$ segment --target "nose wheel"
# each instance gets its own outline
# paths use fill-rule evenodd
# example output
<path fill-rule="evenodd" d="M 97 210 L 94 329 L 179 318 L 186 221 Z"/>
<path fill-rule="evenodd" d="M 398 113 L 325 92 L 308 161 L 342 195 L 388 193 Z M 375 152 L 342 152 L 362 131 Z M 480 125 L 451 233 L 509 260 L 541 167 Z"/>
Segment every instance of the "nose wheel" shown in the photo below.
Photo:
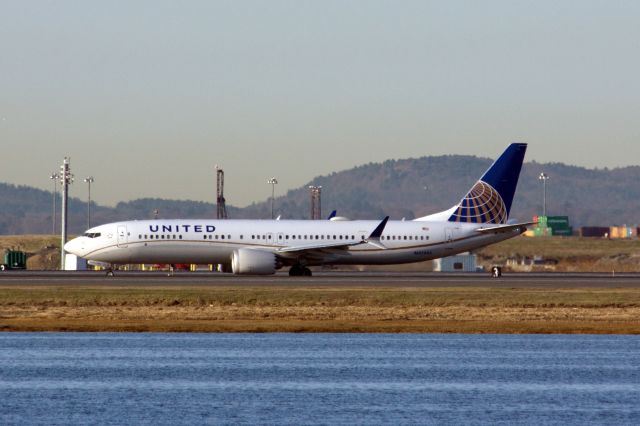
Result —
<path fill-rule="evenodd" d="M 291 267 L 289 271 L 289 276 L 312 276 L 312 273 L 310 269 L 301 265 L 297 264 Z"/>

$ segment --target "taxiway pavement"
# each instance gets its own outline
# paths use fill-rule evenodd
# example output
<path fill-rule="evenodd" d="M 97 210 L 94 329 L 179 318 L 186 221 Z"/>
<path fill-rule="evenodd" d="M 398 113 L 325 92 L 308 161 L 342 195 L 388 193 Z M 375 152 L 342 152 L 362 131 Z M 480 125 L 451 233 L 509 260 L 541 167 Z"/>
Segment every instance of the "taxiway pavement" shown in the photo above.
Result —
<path fill-rule="evenodd" d="M 373 288 L 430 287 L 482 287 L 507 288 L 640 288 L 640 274 L 623 273 L 619 274 L 589 273 L 505 273 L 501 278 L 492 278 L 488 273 L 378 272 L 342 272 L 314 271 L 313 277 L 289 277 L 287 273 L 283 272 L 270 276 L 240 276 L 211 272 L 177 272 L 172 276 L 167 276 L 167 272 L 135 272 L 117 271 L 115 277 L 106 277 L 104 272 L 14 271 L 2 271 L 0 275 L 0 286 L 65 286 L 70 285 L 83 286 L 134 287 L 199 286 L 222 287 L 296 287 L 300 286 L 319 287 L 369 287 Z"/>

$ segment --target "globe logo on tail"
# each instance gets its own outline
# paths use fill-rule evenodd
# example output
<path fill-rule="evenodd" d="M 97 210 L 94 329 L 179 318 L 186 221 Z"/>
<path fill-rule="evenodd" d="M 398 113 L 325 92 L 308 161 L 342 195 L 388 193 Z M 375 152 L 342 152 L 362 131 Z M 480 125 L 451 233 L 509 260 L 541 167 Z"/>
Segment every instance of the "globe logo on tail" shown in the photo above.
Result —
<path fill-rule="evenodd" d="M 499 193 L 490 185 L 482 181 L 478 181 L 466 196 L 460 203 L 449 219 L 450 222 L 473 223 L 485 223 L 502 224 L 506 223 L 508 214 L 503 200 Z"/>

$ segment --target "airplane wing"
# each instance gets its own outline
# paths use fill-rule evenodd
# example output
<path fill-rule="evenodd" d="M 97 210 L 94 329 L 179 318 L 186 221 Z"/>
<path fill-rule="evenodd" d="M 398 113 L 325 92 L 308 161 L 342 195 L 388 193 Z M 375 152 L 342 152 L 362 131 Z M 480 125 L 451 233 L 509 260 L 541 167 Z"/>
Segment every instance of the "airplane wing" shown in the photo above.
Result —
<path fill-rule="evenodd" d="M 280 248 L 275 251 L 275 253 L 282 253 L 301 252 L 305 251 L 322 249 L 337 248 L 343 248 L 345 249 L 350 246 L 360 245 L 364 241 L 340 241 L 342 242 L 328 243 L 306 244 L 302 245 L 290 246 Z"/>
<path fill-rule="evenodd" d="M 276 254 L 295 253 L 303 253 L 308 254 L 314 252 L 324 252 L 329 249 L 340 249 L 345 250 L 349 247 L 364 244 L 370 244 L 382 249 L 386 248 L 380 241 L 380 237 L 384 229 L 389 218 L 387 215 L 377 226 L 367 239 L 363 240 L 357 240 L 334 242 L 305 244 L 285 247 L 280 248 L 275 251 Z"/>
<path fill-rule="evenodd" d="M 527 226 L 537 224 L 537 222 L 525 222 L 527 223 L 511 224 L 494 226 L 486 227 L 481 227 L 476 229 L 476 232 L 483 233 L 502 233 L 509 232 L 515 230 L 520 230 L 521 234 L 527 230 Z"/>

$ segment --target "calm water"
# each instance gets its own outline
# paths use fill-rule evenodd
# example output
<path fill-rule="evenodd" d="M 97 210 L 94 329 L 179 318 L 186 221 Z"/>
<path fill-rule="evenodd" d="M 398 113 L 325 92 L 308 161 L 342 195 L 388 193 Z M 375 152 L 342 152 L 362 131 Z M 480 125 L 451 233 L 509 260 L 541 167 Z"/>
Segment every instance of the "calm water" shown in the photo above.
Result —
<path fill-rule="evenodd" d="M 328 334 L 185 334 L 1 333 L 0 338 L 0 424 L 336 424 L 640 424 L 640 337 L 620 336 Z"/>

